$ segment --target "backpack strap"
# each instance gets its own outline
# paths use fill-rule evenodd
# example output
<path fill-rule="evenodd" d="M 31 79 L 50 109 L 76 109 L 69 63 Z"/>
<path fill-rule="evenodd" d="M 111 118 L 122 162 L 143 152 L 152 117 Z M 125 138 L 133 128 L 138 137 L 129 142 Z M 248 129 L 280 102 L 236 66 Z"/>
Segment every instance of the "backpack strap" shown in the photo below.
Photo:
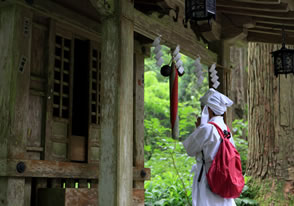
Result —
<path fill-rule="evenodd" d="M 227 138 L 228 140 L 231 136 L 229 127 L 226 125 L 227 126 L 227 130 L 222 131 L 222 129 L 214 122 L 207 122 L 210 124 L 214 125 L 216 128 L 218 132 L 222 139 Z"/>
<path fill-rule="evenodd" d="M 204 165 L 205 163 L 203 150 L 201 151 L 202 155 L 202 164 L 200 172 L 198 179 L 198 182 L 202 181 L 201 180 L 202 175 L 204 167 Z"/>

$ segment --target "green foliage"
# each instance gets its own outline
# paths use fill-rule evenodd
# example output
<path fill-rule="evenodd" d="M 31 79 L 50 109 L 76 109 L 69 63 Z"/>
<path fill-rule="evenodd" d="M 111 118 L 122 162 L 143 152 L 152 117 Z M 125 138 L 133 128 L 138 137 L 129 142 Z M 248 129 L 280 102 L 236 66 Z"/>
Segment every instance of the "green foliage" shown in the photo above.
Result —
<path fill-rule="evenodd" d="M 191 188 L 193 176 L 190 172 L 191 167 L 195 163 L 195 159 L 187 156 L 181 143 L 177 142 L 171 139 L 170 118 L 169 83 L 169 79 L 160 75 L 160 68 L 155 67 L 155 59 L 153 57 L 145 59 L 144 92 L 144 118 L 145 134 L 144 138 L 145 142 L 145 166 L 151 168 L 152 172 L 151 181 L 145 181 L 145 205 L 187 205 L 191 204 Z M 200 114 L 200 104 L 198 100 L 204 93 L 208 87 L 208 81 L 206 77 L 202 88 L 196 88 L 196 79 L 193 66 L 193 60 L 183 55 L 182 59 L 185 69 L 185 75 L 179 78 L 179 100 L 178 109 L 179 123 L 180 139 L 185 137 L 194 130 L 195 126 L 196 116 Z M 169 49 L 163 46 L 164 60 L 165 64 L 170 64 Z"/>
<path fill-rule="evenodd" d="M 245 172 L 246 168 L 247 159 L 248 147 L 248 142 L 246 141 L 248 133 L 248 122 L 241 119 L 235 119 L 232 124 L 233 136 L 237 150 L 240 153 L 242 165 L 242 169 L 243 173 Z M 244 137 L 244 135 L 245 136 L 245 140 Z"/>
<path fill-rule="evenodd" d="M 232 122 L 232 125 L 234 136 L 235 137 L 246 139 L 247 139 L 248 133 L 248 122 L 242 119 L 237 119 Z"/>
<path fill-rule="evenodd" d="M 191 168 L 195 161 L 193 158 L 190 158 L 185 154 L 184 149 L 181 143 L 175 141 L 170 138 L 164 138 L 159 142 L 157 142 L 158 149 L 155 149 L 150 160 L 146 162 L 145 167 L 151 168 L 152 172 L 152 176 L 150 181 L 145 182 L 145 205 L 183 205 L 187 205 L 191 204 L 191 187 L 193 176 L 189 172 Z M 175 170 L 174 163 L 177 165 Z M 184 186 L 182 183 L 183 180 Z"/>
<path fill-rule="evenodd" d="M 244 176 L 245 180 L 245 185 L 243 189 L 242 193 L 239 198 L 235 199 L 235 203 L 239 206 L 257 206 L 259 205 L 257 201 L 253 199 L 255 198 L 257 193 L 256 188 L 249 186 L 249 181 L 253 180 L 250 178 L 252 177 Z"/>

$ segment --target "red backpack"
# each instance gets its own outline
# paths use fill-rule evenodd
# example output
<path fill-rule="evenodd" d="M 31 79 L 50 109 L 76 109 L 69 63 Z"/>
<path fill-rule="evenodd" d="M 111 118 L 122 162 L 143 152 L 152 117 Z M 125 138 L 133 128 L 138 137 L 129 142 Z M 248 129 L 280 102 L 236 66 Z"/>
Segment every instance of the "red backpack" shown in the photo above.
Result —
<path fill-rule="evenodd" d="M 222 139 L 217 153 L 206 176 L 207 178 L 208 184 L 212 192 L 217 194 L 224 198 L 235 198 L 239 197 L 241 193 L 244 186 L 244 178 L 242 174 L 242 170 L 240 156 L 236 149 L 229 139 L 231 137 L 229 128 L 227 126 L 227 131 L 222 131 L 220 127 L 216 123 L 212 122 L 207 122 L 215 126 L 219 134 Z"/>

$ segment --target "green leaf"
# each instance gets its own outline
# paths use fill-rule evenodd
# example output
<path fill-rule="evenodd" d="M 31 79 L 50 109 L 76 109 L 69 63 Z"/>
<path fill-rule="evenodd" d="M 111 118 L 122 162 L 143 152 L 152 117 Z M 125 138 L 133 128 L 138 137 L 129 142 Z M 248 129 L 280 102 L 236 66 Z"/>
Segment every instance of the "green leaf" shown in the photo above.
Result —
<path fill-rule="evenodd" d="M 144 145 L 144 150 L 148 152 L 151 151 L 151 145 Z"/>

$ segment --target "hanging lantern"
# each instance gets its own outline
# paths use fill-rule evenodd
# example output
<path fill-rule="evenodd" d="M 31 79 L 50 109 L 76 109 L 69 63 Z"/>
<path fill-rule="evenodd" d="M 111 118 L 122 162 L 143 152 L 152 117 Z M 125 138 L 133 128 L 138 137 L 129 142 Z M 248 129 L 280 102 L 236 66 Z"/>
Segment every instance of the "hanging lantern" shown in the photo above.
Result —
<path fill-rule="evenodd" d="M 285 46 L 285 37 L 284 28 L 282 31 L 283 39 L 282 48 L 279 50 L 275 51 L 271 53 L 273 58 L 274 64 L 274 73 L 276 77 L 280 74 L 284 74 L 293 73 L 294 75 L 294 50 L 292 49 L 287 49 Z"/>
<path fill-rule="evenodd" d="M 185 0 L 185 21 L 187 22 L 190 20 L 195 21 L 206 20 L 210 20 L 212 17 L 215 18 L 216 12 L 216 0 Z"/>

